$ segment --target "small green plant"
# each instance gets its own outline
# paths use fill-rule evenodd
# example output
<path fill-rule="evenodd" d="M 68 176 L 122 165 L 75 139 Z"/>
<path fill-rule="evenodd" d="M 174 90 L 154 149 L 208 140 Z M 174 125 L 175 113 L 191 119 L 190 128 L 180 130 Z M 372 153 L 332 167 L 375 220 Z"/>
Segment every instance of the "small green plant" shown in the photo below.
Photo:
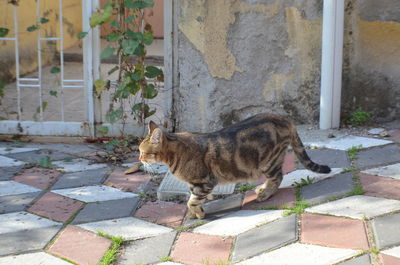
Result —
<path fill-rule="evenodd" d="M 297 188 L 301 188 L 302 187 L 313 183 L 314 179 L 315 178 L 312 178 L 309 176 L 308 175 L 306 179 L 302 178 L 301 178 L 300 182 L 295 181 L 294 184 Z"/>
<path fill-rule="evenodd" d="M 48 168 L 52 167 L 52 162 L 50 157 L 48 156 L 44 156 L 46 157 L 42 157 L 40 158 L 38 163 L 39 165 L 40 166 L 44 168 Z"/>
<path fill-rule="evenodd" d="M 376 248 L 372 248 L 371 250 L 371 254 L 372 253 L 376 255 L 380 253 L 380 250 Z"/>
<path fill-rule="evenodd" d="M 70 157 L 66 158 L 62 161 L 67 162 L 71 162 L 72 160 L 72 158 Z"/>
<path fill-rule="evenodd" d="M 117 237 L 109 235 L 103 232 L 100 232 L 100 230 L 97 234 L 102 237 L 104 237 L 109 239 L 112 241 L 112 245 L 104 255 L 99 265 L 110 265 L 115 263 L 119 249 L 123 243 L 123 238 L 121 237 Z"/>
<path fill-rule="evenodd" d="M 260 210 L 276 210 L 280 209 L 276 206 L 263 206 L 258 208 Z"/>
<path fill-rule="evenodd" d="M 137 194 L 140 198 L 144 199 L 148 196 L 144 193 L 138 192 Z"/>
<path fill-rule="evenodd" d="M 211 261 L 205 260 L 207 261 L 203 261 L 203 265 L 212 265 L 210 264 L 217 265 L 233 265 L 233 263 L 228 261 L 224 261 L 220 260 L 212 263 L 209 262 Z"/>
<path fill-rule="evenodd" d="M 7 147 L 7 149 L 6 147 L 4 151 L 8 152 L 13 150 L 13 148 Z"/>
<path fill-rule="evenodd" d="M 349 158 L 351 161 L 355 161 L 357 158 L 357 153 L 362 149 L 362 145 L 358 145 L 360 146 L 352 146 L 351 148 L 347 149 L 347 152 L 349 156 Z"/>
<path fill-rule="evenodd" d="M 14 144 L 15 147 L 20 148 L 25 146 L 25 143 L 19 141 L 15 141 Z"/>
<path fill-rule="evenodd" d="M 160 262 L 163 262 L 172 261 L 172 257 L 168 256 L 162 258 L 161 257 Z"/>
<path fill-rule="evenodd" d="M 283 214 L 283 216 L 288 216 L 294 213 L 304 213 L 304 210 L 309 207 L 311 206 L 311 205 L 303 200 L 298 200 L 300 201 L 296 201 L 294 207 L 286 207 L 284 208 L 285 210 Z"/>
<path fill-rule="evenodd" d="M 358 169 L 357 168 L 353 166 L 353 167 L 343 169 L 341 173 L 345 173 L 357 171 Z"/>
<path fill-rule="evenodd" d="M 361 185 L 357 183 L 354 188 L 348 195 L 349 196 L 359 195 L 363 195 L 365 192 L 362 186 Z"/>
<path fill-rule="evenodd" d="M 205 222 L 201 220 L 197 221 L 193 224 L 188 226 L 184 226 L 182 225 L 176 228 L 177 231 L 180 232 L 185 232 L 189 230 L 193 229 L 204 224 L 205 224 Z"/>
<path fill-rule="evenodd" d="M 348 120 L 349 123 L 356 126 L 360 126 L 364 125 L 369 122 L 371 118 L 371 114 L 367 112 L 360 109 L 359 109 L 352 112 L 349 117 Z"/>
<path fill-rule="evenodd" d="M 247 184 L 240 184 L 238 188 L 239 191 L 241 192 L 245 192 L 253 189 L 256 186 L 253 184 L 249 183 Z"/>

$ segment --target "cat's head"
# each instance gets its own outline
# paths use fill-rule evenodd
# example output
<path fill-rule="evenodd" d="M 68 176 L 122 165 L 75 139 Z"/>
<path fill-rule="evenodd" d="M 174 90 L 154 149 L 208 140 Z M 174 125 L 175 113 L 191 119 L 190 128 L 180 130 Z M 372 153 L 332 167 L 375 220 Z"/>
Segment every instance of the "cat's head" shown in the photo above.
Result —
<path fill-rule="evenodd" d="M 141 162 L 151 164 L 158 162 L 161 162 L 161 153 L 163 142 L 165 139 L 163 131 L 153 122 L 151 120 L 148 127 L 148 133 L 144 140 L 143 140 L 139 146 L 140 156 L 139 158 Z"/>

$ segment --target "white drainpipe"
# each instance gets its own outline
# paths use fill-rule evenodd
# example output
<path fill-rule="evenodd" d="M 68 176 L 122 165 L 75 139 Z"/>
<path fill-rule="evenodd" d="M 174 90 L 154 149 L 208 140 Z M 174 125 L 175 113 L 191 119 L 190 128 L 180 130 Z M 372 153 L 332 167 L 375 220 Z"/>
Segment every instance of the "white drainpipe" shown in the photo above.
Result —
<path fill-rule="evenodd" d="M 323 15 L 322 53 L 321 78 L 320 114 L 320 129 L 338 128 L 340 124 L 341 95 L 342 75 L 343 47 L 344 15 L 344 0 L 324 0 Z"/>

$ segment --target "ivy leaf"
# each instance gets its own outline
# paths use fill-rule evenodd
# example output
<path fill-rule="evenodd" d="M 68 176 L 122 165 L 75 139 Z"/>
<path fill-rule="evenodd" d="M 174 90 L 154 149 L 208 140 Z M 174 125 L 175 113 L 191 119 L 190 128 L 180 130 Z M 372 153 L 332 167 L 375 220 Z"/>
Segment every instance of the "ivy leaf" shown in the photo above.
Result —
<path fill-rule="evenodd" d="M 97 132 L 104 136 L 105 135 L 109 132 L 109 128 L 106 126 L 100 126 L 97 130 Z"/>
<path fill-rule="evenodd" d="M 110 25 L 113 27 L 115 27 L 119 28 L 120 27 L 120 23 L 116 20 L 112 20 L 114 21 L 111 21 Z"/>
<path fill-rule="evenodd" d="M 134 53 L 136 49 L 139 46 L 139 42 L 132 40 L 128 40 L 124 39 L 121 43 L 122 49 L 123 47 L 123 52 L 126 54 L 134 54 Z"/>
<path fill-rule="evenodd" d="M 117 120 L 121 118 L 123 114 L 123 110 L 122 109 L 118 109 L 116 110 L 110 110 L 106 115 L 106 121 L 112 124 L 114 124 Z"/>
<path fill-rule="evenodd" d="M 140 56 L 144 56 L 145 54 L 145 49 L 143 44 L 139 44 L 135 50 L 134 53 L 134 55 Z"/>
<path fill-rule="evenodd" d="M 57 97 L 57 93 L 59 92 L 52 90 L 50 90 L 49 93 L 51 96 Z"/>
<path fill-rule="evenodd" d="M 139 1 L 133 0 L 126 0 L 124 1 L 125 7 L 132 9 L 142 9 L 146 7 L 145 3 L 143 1 L 137 0 Z"/>
<path fill-rule="evenodd" d="M 40 23 L 43 24 L 50 22 L 48 21 L 50 20 L 44 17 L 43 16 L 40 20 Z"/>
<path fill-rule="evenodd" d="M 92 28 L 98 25 L 109 22 L 111 20 L 112 16 L 113 9 L 110 1 L 104 7 L 97 12 L 91 15 L 89 22 Z"/>
<path fill-rule="evenodd" d="M 144 98 L 148 99 L 152 99 L 156 97 L 158 93 L 158 91 L 156 90 L 154 85 L 152 84 L 147 85 L 145 88 L 143 88 L 142 94 Z"/>
<path fill-rule="evenodd" d="M 116 49 L 114 48 L 112 48 L 108 46 L 104 49 L 103 49 L 102 53 L 101 51 L 100 59 L 105 59 L 113 55 Z"/>
<path fill-rule="evenodd" d="M 163 71 L 160 69 L 154 66 L 147 66 L 146 69 L 145 76 L 149 78 L 153 78 L 163 75 Z"/>
<path fill-rule="evenodd" d="M 128 29 L 127 29 L 125 33 L 125 36 L 129 39 L 137 40 L 137 41 L 141 42 L 143 39 L 143 34 L 140 32 L 133 32 L 132 30 Z"/>
<path fill-rule="evenodd" d="M 125 23 L 130 23 L 137 17 L 134 15 L 130 15 L 125 19 Z"/>
<path fill-rule="evenodd" d="M 108 71 L 108 75 L 110 75 L 119 69 L 119 66 L 115 66 L 110 70 Z"/>
<path fill-rule="evenodd" d="M 38 29 L 38 25 L 33 25 L 29 26 L 26 30 L 29 32 L 32 32 Z"/>
<path fill-rule="evenodd" d="M 143 2 L 145 3 L 145 7 L 154 7 L 154 0 L 144 0 Z"/>
<path fill-rule="evenodd" d="M 114 42 L 118 41 L 121 37 L 121 34 L 119 33 L 111 33 L 107 35 L 107 40 L 110 42 Z"/>
<path fill-rule="evenodd" d="M 50 70 L 51 73 L 59 73 L 60 72 L 60 68 L 57 66 L 53 66 Z"/>
<path fill-rule="evenodd" d="M 153 34 L 150 32 L 145 32 L 143 35 L 143 41 L 145 45 L 151 45 L 154 39 Z"/>
<path fill-rule="evenodd" d="M 98 97 L 100 98 L 103 91 L 109 87 L 109 80 L 97 79 L 98 80 L 94 81 L 95 92 L 97 96 Z"/>
<path fill-rule="evenodd" d="M 78 39 L 82 39 L 89 33 L 87 32 L 80 32 L 77 36 Z"/>
<path fill-rule="evenodd" d="M 0 37 L 4 37 L 9 33 L 9 29 L 7 28 L 0 27 Z"/>

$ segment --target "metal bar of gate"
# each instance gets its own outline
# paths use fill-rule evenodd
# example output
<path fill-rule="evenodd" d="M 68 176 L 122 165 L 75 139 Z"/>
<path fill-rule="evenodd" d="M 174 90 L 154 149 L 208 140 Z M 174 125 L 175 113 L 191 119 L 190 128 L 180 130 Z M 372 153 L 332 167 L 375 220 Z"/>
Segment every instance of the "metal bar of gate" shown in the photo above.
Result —
<path fill-rule="evenodd" d="M 37 42 L 38 56 L 38 79 L 39 85 L 38 83 L 39 104 L 40 116 L 40 121 L 43 121 L 43 107 L 42 88 L 42 60 L 41 39 L 41 29 L 37 30 L 38 38 Z M 37 0 L 36 5 L 36 21 L 37 25 L 40 25 L 40 0 Z"/>
<path fill-rule="evenodd" d="M 61 88 L 60 98 L 61 112 L 61 121 L 63 122 L 65 121 L 64 114 L 64 43 L 63 24 L 63 16 L 62 7 L 63 3 L 62 0 L 59 0 L 59 23 L 60 31 L 59 35 L 60 43 L 60 76 L 61 80 L 60 84 Z"/>
<path fill-rule="evenodd" d="M 17 96 L 17 104 L 18 112 L 17 110 L 18 116 L 18 120 L 21 120 L 22 115 L 21 110 L 21 103 L 20 84 L 20 78 L 19 59 L 19 45 L 18 32 L 19 34 L 18 25 L 17 8 L 14 4 L 13 8 L 14 10 L 14 28 L 15 48 L 15 54 L 16 72 L 16 76 Z"/>

